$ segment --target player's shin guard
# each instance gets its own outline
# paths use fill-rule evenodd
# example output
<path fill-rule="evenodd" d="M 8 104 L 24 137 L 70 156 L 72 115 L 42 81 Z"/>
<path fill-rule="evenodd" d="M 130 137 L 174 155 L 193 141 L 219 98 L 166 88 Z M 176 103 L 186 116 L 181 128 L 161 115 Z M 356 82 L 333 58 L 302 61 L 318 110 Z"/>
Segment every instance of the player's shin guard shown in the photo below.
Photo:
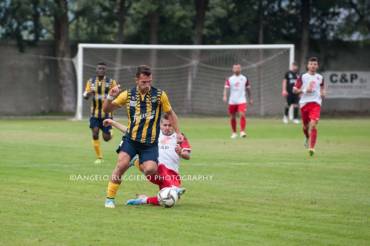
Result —
<path fill-rule="evenodd" d="M 231 118 L 230 122 L 232 130 L 235 134 L 236 131 L 236 127 L 237 121 L 236 123 L 236 118 Z"/>
<path fill-rule="evenodd" d="M 119 186 L 119 184 L 114 183 L 110 181 L 108 184 L 107 191 L 107 198 L 114 199 L 118 190 Z"/>
<path fill-rule="evenodd" d="M 246 117 L 245 116 L 241 116 L 240 119 L 240 127 L 241 129 L 239 130 L 244 131 L 245 130 L 246 124 Z"/>
<path fill-rule="evenodd" d="M 158 206 L 159 204 L 158 199 L 155 195 L 155 197 L 148 197 L 147 200 L 147 204 L 150 204 Z"/>
<path fill-rule="evenodd" d="M 312 149 L 316 148 L 315 147 L 317 136 L 317 130 L 316 128 L 312 128 L 311 130 L 310 137 L 310 148 Z"/>
<path fill-rule="evenodd" d="M 102 159 L 103 158 L 101 149 L 100 145 L 100 141 L 98 140 L 92 140 L 92 144 L 94 148 L 96 155 L 98 159 Z"/>

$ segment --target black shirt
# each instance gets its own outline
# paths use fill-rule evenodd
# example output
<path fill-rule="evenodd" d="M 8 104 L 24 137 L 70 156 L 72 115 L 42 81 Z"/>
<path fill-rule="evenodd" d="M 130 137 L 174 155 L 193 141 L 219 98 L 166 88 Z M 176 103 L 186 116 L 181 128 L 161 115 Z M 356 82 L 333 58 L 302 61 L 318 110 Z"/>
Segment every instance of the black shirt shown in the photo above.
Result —
<path fill-rule="evenodd" d="M 286 84 L 286 89 L 289 94 L 292 94 L 293 92 L 293 88 L 295 83 L 298 78 L 298 72 L 289 71 L 285 74 L 284 79 L 286 79 L 287 83 Z"/>

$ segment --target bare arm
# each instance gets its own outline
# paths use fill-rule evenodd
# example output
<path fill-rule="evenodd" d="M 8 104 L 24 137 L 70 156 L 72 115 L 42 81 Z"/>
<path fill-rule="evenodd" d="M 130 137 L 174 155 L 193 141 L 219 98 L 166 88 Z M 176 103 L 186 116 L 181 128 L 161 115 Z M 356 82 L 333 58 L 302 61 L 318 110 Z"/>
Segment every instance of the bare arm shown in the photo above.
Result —
<path fill-rule="evenodd" d="M 186 160 L 189 160 L 190 158 L 190 153 L 191 153 L 189 149 L 184 149 L 178 144 L 175 149 L 176 153 L 182 158 Z"/>
<path fill-rule="evenodd" d="M 181 135 L 179 128 L 178 118 L 175 112 L 171 109 L 168 113 L 167 111 L 168 118 L 172 126 L 177 134 L 177 135 Z"/>
<path fill-rule="evenodd" d="M 83 98 L 86 100 L 88 100 L 92 93 L 90 92 L 86 92 L 86 90 L 83 94 Z"/>
<path fill-rule="evenodd" d="M 303 91 L 302 80 L 300 76 L 295 83 L 294 87 L 293 88 L 293 93 L 298 94 L 298 95 L 304 92 Z"/>
<path fill-rule="evenodd" d="M 249 102 L 250 105 L 253 105 L 253 100 L 251 92 L 251 89 L 249 85 L 246 89 L 247 95 Z"/>
<path fill-rule="evenodd" d="M 223 100 L 226 104 L 227 100 L 227 96 L 228 92 L 229 89 L 226 87 L 224 87 L 223 96 Z"/>
<path fill-rule="evenodd" d="M 180 157 L 181 155 L 181 158 L 188 160 L 190 159 L 190 151 L 182 149 L 181 153 Z"/>
<path fill-rule="evenodd" d="M 302 89 L 298 89 L 297 87 L 293 87 L 293 93 L 297 94 L 301 94 L 302 93 Z"/>
<path fill-rule="evenodd" d="M 286 89 L 287 87 L 287 81 L 288 80 L 284 79 L 282 81 L 282 96 L 286 97 L 288 94 Z"/>
<path fill-rule="evenodd" d="M 112 103 L 112 102 L 116 96 L 117 97 L 120 92 L 120 85 L 116 85 L 118 86 L 113 87 L 109 92 L 108 96 L 104 101 L 102 108 L 105 113 L 109 113 L 114 111 L 119 108 L 119 106 L 115 104 Z"/>
<path fill-rule="evenodd" d="M 83 98 L 86 100 L 88 100 L 90 96 L 94 94 L 95 92 L 95 88 L 91 83 L 89 80 L 86 84 L 86 86 L 85 90 L 83 94 Z"/>
<path fill-rule="evenodd" d="M 112 103 L 113 100 L 106 99 L 106 101 L 105 99 L 102 107 L 102 108 L 105 113 L 109 113 L 114 111 L 119 108 L 119 106 Z"/>
<path fill-rule="evenodd" d="M 124 133 L 126 133 L 127 129 L 127 127 L 119 123 L 118 122 L 111 119 L 106 119 L 103 121 L 103 125 L 106 126 L 110 126 L 110 125 L 114 127 Z"/>
<path fill-rule="evenodd" d="M 321 97 L 325 97 L 326 95 L 326 91 L 324 86 L 322 85 L 320 88 L 320 93 Z"/>

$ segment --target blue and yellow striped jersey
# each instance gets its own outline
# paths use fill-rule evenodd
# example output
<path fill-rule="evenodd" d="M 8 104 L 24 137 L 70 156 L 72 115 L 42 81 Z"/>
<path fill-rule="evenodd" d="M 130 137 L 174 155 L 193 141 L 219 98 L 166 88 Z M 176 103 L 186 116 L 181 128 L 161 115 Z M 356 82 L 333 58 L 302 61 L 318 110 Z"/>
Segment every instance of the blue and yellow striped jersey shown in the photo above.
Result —
<path fill-rule="evenodd" d="M 111 103 L 113 103 L 121 107 L 126 105 L 128 117 L 128 128 L 127 135 L 131 140 L 147 144 L 152 144 L 157 142 L 158 140 L 160 129 L 160 120 L 162 111 L 166 113 L 172 110 L 171 106 L 166 93 L 158 88 L 151 87 L 150 91 L 143 95 L 139 91 L 137 87 L 124 91 Z"/>
<path fill-rule="evenodd" d="M 112 113 L 107 113 L 103 112 L 102 107 L 104 101 L 107 96 L 110 89 L 117 85 L 117 82 L 113 79 L 106 77 L 105 77 L 101 80 L 100 81 L 98 77 L 94 76 L 87 81 L 86 85 L 85 92 L 90 93 L 91 91 L 95 91 L 94 92 L 92 96 L 91 111 L 91 117 L 102 118 L 112 117 Z"/>

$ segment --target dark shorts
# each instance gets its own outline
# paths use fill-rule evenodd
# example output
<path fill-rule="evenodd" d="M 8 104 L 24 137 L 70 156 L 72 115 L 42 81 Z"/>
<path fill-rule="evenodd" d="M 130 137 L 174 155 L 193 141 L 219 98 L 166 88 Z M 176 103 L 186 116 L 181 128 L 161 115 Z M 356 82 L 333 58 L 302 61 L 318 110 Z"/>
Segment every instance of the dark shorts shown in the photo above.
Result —
<path fill-rule="evenodd" d="M 291 93 L 290 92 L 286 98 L 288 106 L 292 105 L 293 104 L 297 104 L 299 103 L 299 99 L 298 95 Z"/>
<path fill-rule="evenodd" d="M 127 153 L 130 157 L 131 160 L 137 153 L 139 156 L 139 162 L 140 164 L 146 161 L 154 161 L 158 164 L 158 155 L 159 157 L 158 148 L 158 143 L 149 144 L 145 144 L 135 141 L 132 140 L 128 137 L 124 136 L 121 142 L 116 151 L 118 153 L 123 152 Z"/>
<path fill-rule="evenodd" d="M 102 118 L 90 117 L 90 128 L 98 128 L 102 130 L 104 132 L 102 133 L 111 134 L 111 132 L 112 126 L 106 126 L 108 127 L 103 126 L 103 121 L 108 118 Z"/>

